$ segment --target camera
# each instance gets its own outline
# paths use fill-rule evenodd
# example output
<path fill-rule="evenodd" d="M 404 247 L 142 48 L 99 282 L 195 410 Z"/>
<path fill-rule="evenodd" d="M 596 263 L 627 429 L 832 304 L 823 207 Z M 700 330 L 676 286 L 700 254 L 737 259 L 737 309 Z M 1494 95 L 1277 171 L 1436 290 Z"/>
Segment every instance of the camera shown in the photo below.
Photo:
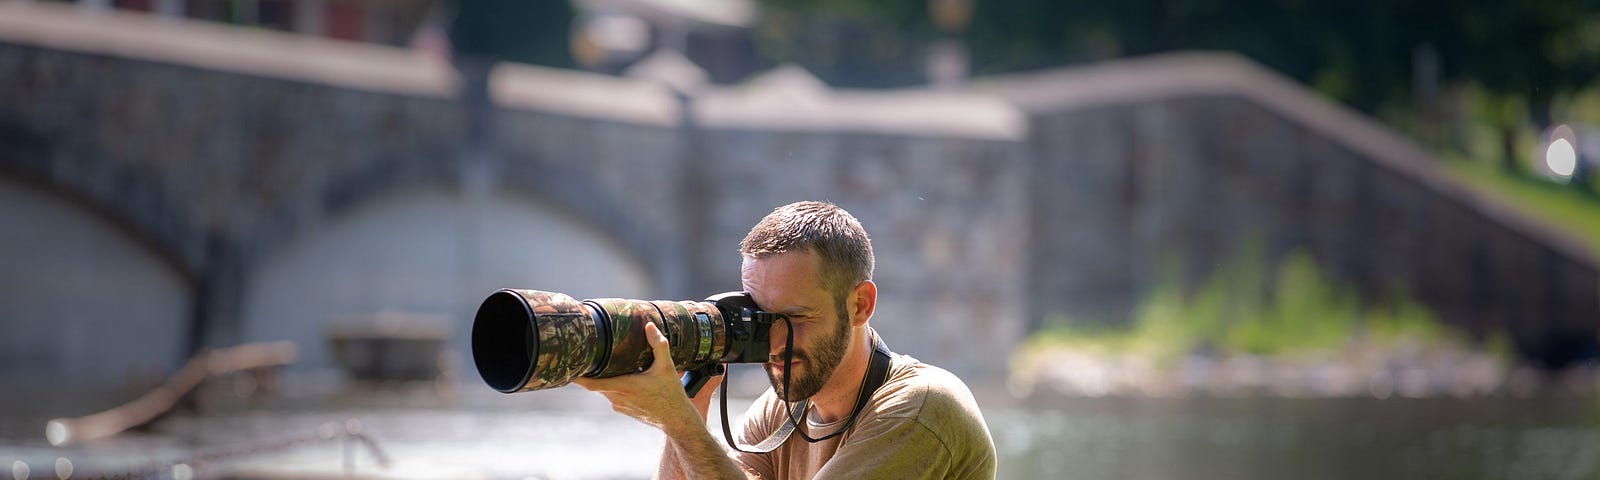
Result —
<path fill-rule="evenodd" d="M 694 395 L 710 376 L 720 374 L 727 363 L 761 363 L 768 360 L 770 327 L 783 316 L 761 311 L 747 292 L 731 292 L 715 295 L 703 301 L 651 301 L 611 298 L 579 300 L 562 293 L 535 290 L 501 289 L 488 296 L 475 313 L 471 342 L 474 361 L 480 375 L 491 388 L 507 394 L 565 386 L 578 377 L 610 377 L 644 371 L 654 362 L 654 355 L 644 335 L 644 324 L 653 323 L 668 338 L 671 360 L 677 371 L 686 372 L 683 382 L 688 395 Z"/>

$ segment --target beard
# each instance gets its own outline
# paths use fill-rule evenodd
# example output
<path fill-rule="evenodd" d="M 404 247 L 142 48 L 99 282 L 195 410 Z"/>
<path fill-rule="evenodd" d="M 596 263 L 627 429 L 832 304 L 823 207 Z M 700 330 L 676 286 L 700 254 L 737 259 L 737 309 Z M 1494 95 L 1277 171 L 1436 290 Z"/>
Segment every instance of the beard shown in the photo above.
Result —
<path fill-rule="evenodd" d="M 802 367 L 800 375 L 796 376 L 792 368 L 786 368 L 785 373 L 789 375 L 789 389 L 785 389 L 783 376 L 774 373 L 773 368 L 764 368 L 774 391 L 780 399 L 791 402 L 808 398 L 818 393 L 842 361 L 850 334 L 848 318 L 841 314 L 835 329 L 827 336 L 818 341 L 813 349 L 802 349 L 797 346 L 795 352 L 782 352 L 768 361 L 775 363 L 783 362 L 788 353 L 792 353 L 792 361 L 799 361 Z"/>

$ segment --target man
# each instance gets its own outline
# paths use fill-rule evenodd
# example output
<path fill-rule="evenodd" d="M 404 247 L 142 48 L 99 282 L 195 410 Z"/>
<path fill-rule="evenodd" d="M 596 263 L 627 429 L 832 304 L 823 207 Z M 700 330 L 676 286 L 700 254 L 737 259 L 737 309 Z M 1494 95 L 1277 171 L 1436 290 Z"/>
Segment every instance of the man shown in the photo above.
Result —
<path fill-rule="evenodd" d="M 763 365 L 773 385 L 747 412 L 739 442 L 753 445 L 780 428 L 789 417 L 788 404 L 809 399 L 806 417 L 777 449 L 767 453 L 727 452 L 705 426 L 713 390 L 723 379 L 714 377 L 693 399 L 687 397 L 670 362 L 656 361 L 644 373 L 608 378 L 580 378 L 574 383 L 607 396 L 616 410 L 662 430 L 667 438 L 657 476 L 664 478 L 993 478 L 996 454 L 985 422 L 968 388 L 952 374 L 904 355 L 885 355 L 888 375 L 857 412 L 858 395 L 870 373 L 876 333 L 868 326 L 877 298 L 870 239 L 853 215 L 827 202 L 799 202 L 778 208 L 761 220 L 741 242 L 743 287 L 763 310 L 786 315 L 771 331 L 770 360 Z M 651 324 L 645 330 L 656 358 L 669 358 L 667 339 Z M 785 352 L 788 329 L 793 328 L 794 352 Z M 828 438 L 843 427 L 842 434 Z"/>

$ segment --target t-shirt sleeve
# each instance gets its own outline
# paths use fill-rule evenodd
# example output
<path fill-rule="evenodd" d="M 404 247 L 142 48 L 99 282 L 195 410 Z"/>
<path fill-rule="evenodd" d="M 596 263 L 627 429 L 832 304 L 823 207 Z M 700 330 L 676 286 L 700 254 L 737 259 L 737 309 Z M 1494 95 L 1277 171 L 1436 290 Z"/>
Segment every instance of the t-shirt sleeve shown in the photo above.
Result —
<path fill-rule="evenodd" d="M 888 384 L 883 389 L 884 396 L 875 406 L 875 414 L 841 445 L 836 454 L 815 478 L 977 479 L 992 480 L 996 463 L 995 452 L 985 423 L 969 391 L 956 377 L 933 367 L 918 368 L 918 381 Z"/>

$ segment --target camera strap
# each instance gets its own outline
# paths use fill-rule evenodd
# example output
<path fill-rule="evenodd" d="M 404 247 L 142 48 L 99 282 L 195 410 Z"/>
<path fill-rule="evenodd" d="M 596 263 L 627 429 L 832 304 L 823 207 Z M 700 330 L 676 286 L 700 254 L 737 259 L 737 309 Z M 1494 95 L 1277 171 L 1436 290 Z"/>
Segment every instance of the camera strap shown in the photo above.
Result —
<path fill-rule="evenodd" d="M 814 443 L 840 435 L 852 427 L 854 423 L 875 392 L 886 382 L 892 358 L 892 353 L 876 332 L 869 328 L 869 334 L 872 340 L 872 350 L 867 372 L 858 392 L 856 402 L 845 424 L 835 431 L 820 438 L 812 438 L 804 432 L 800 432 L 802 439 Z M 739 451 L 746 453 L 768 453 L 780 447 L 797 429 L 799 424 L 804 421 L 810 406 L 809 398 L 792 405 L 785 401 L 787 417 L 778 428 L 767 437 L 754 445 L 743 444 L 733 438 L 729 424 L 730 418 L 727 413 L 727 382 L 723 381 L 721 388 L 722 428 L 727 445 Z M 787 340 L 786 351 L 793 352 L 793 334 L 791 329 Z M 788 388 L 787 372 L 785 372 L 785 389 Z"/>

